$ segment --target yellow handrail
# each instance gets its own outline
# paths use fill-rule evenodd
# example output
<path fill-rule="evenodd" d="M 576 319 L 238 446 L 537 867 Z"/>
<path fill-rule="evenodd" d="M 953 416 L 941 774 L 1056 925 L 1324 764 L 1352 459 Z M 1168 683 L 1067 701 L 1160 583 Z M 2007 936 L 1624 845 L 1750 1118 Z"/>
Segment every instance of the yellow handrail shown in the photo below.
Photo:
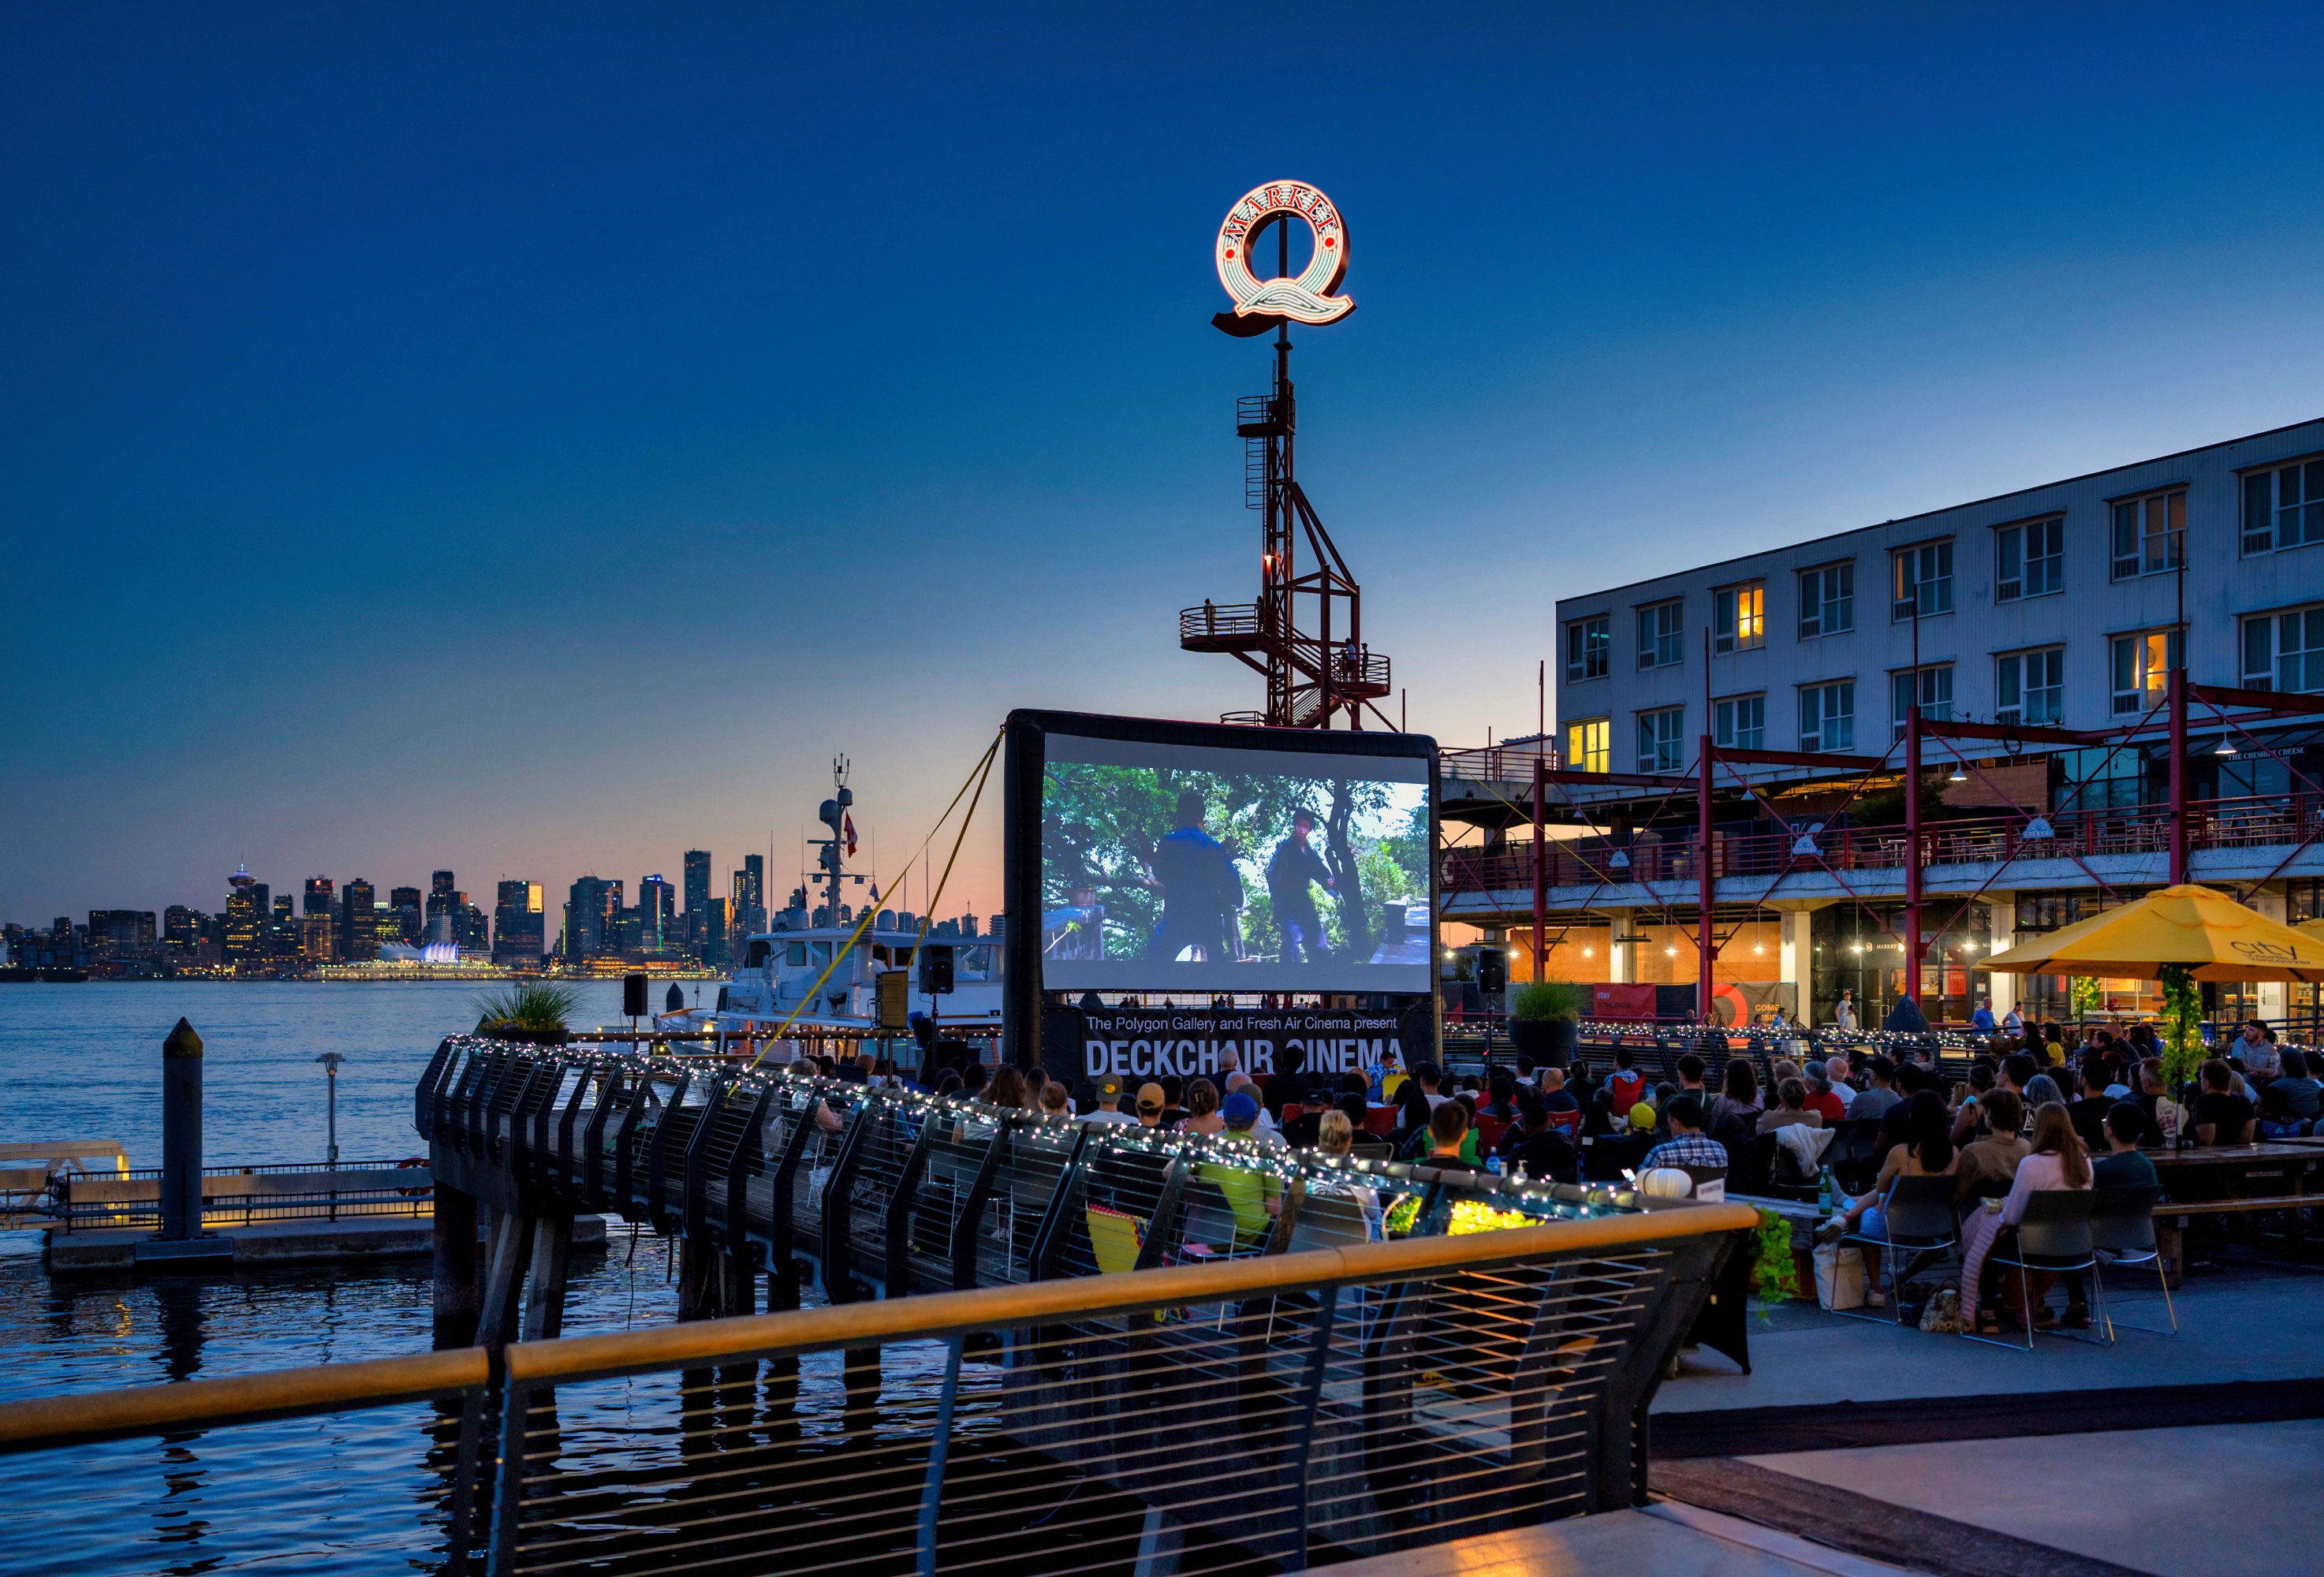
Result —
<path fill-rule="evenodd" d="M 1663 1241 L 1757 1228 L 1757 1212 L 1746 1204 L 1692 1204 L 1484 1232 L 1326 1248 L 1296 1253 L 928 1295 L 510 1345 L 504 1352 L 510 1379 L 538 1385 L 707 1364 L 783 1352 L 949 1336 L 1052 1321 L 1102 1317 L 1317 1286 L 1506 1267 L 1561 1256 L 1646 1247 Z M 412 1356 L 307 1367 L 242 1377 L 0 1403 L 0 1452 L 22 1452 L 92 1440 L 392 1404 L 451 1394 L 486 1383 L 490 1374 L 485 1350 L 473 1347 Z"/>
<path fill-rule="evenodd" d="M 0 1404 L 0 1450 L 28 1450 L 91 1440 L 392 1404 L 456 1393 L 487 1381 L 488 1358 L 483 1348 L 466 1348 L 409 1356 L 297 1368 L 237 1377 L 95 1393 L 81 1392 Z"/>

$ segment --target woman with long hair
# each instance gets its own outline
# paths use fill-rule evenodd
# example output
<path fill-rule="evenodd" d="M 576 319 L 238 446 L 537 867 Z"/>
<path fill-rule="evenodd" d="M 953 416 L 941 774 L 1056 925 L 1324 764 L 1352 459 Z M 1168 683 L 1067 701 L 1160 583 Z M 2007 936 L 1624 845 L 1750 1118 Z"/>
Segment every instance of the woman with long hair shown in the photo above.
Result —
<path fill-rule="evenodd" d="M 1221 1097 L 1216 1087 L 1208 1078 L 1197 1077 L 1189 1084 L 1185 1092 L 1185 1103 L 1189 1115 L 1176 1126 L 1178 1131 L 1191 1134 L 1215 1135 L 1222 1131 L 1225 1124 L 1220 1114 Z"/>
<path fill-rule="evenodd" d="M 1758 1117 L 1764 1109 L 1755 1069 L 1748 1057 L 1735 1056 L 1729 1060 L 1724 1073 L 1720 1093 L 1711 1101 L 1709 1114 L 1713 1127 L 1721 1117 L 1734 1115 L 1755 1130 Z"/>
<path fill-rule="evenodd" d="M 1028 1084 L 1022 1073 L 1013 1065 L 1003 1065 L 994 1072 L 983 1093 L 983 1100 L 989 1104 L 1004 1109 L 1020 1109 L 1028 1106 L 1029 1094 Z"/>
<path fill-rule="evenodd" d="M 2073 1128 L 2069 1112 L 2061 1103 L 2051 1102 L 2035 1109 L 2030 1150 L 2018 1164 L 2015 1178 L 1999 1213 L 1997 1243 L 2014 1250 L 2016 1229 L 2034 1192 L 2088 1189 L 2092 1186 L 2093 1174 L 2088 1152 Z M 1998 1334 L 2001 1326 L 1991 1294 L 2006 1292 L 2006 1283 L 1988 1258 L 1983 1264 L 1979 1321 L 1979 1333 Z M 2033 1275 L 2027 1310 L 2012 1311 L 2013 1322 L 2029 1318 L 2036 1327 L 2057 1323 L 2043 1303 L 2055 1273 L 2044 1271 Z M 2064 1323 L 2086 1329 L 2090 1320 L 2081 1277 L 2071 1277 Z"/>
<path fill-rule="evenodd" d="M 1874 1241 L 1862 1244 L 1868 1276 L 1867 1302 L 1877 1307 L 1886 1301 L 1880 1288 L 1880 1250 L 1875 1244 L 1886 1241 L 1886 1204 L 1897 1179 L 1908 1176 L 1952 1176 L 1959 1160 L 1951 1140 L 1951 1118 L 1941 1097 L 1932 1091 L 1918 1091 L 1907 1104 L 1904 1141 L 1890 1148 L 1873 1186 L 1834 1220 L 1840 1223 L 1837 1230 L 1828 1222 L 1818 1236 L 1836 1239 L 1846 1231 Z"/>
<path fill-rule="evenodd" d="M 1424 1143 L 1433 1109 L 1416 1079 L 1408 1079 L 1399 1087 L 1396 1099 L 1398 1113 L 1397 1125 L 1388 1137 L 1393 1154 L 1401 1157 L 1407 1147 L 1418 1139 Z"/>

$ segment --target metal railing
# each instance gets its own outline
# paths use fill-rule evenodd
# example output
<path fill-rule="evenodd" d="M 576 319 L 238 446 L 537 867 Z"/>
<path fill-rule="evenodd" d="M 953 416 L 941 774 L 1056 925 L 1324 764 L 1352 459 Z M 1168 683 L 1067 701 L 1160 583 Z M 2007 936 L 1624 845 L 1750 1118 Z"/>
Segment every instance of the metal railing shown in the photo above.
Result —
<path fill-rule="evenodd" d="M 358 1217 L 427 1215 L 433 1211 L 433 1174 L 410 1161 L 380 1160 L 361 1162 L 278 1164 L 204 1167 L 202 1219 L 208 1228 Z M 161 1168 L 138 1168 L 110 1176 L 60 1175 L 51 1179 L 47 1216 L 63 1234 L 129 1228 L 154 1229 L 161 1225 Z"/>
<path fill-rule="evenodd" d="M 1440 751 L 1439 755 L 1440 777 L 1475 782 L 1512 782 L 1529 785 L 1536 761 L 1552 770 L 1563 767 L 1562 755 L 1546 738 L 1476 749 Z"/>
<path fill-rule="evenodd" d="M 526 1201 L 528 1212 L 611 1213 L 684 1237 L 692 1249 L 756 1267 L 804 1266 L 833 1302 L 1033 1282 L 1136 1264 L 1144 1268 L 1216 1256 L 1281 1254 L 1307 1242 L 1379 1238 L 1399 1206 L 1416 1222 L 1397 1231 L 1439 1231 L 1457 1202 L 1545 1221 L 1623 1214 L 1639 1208 L 1635 1196 L 1292 1151 L 1138 1127 L 1101 1127 L 967 1101 L 736 1066 L 731 1061 L 608 1052 L 597 1047 L 530 1047 L 457 1036 L 443 1042 L 416 1092 L 415 1124 L 429 1141 L 436 1180 L 486 1202 Z M 1351 1217 L 1348 1200 L 1360 1191 L 1371 1208 Z"/>
<path fill-rule="evenodd" d="M 1919 863 L 1926 867 L 1987 864 L 2015 860 L 2160 853 L 2171 845 L 2168 807 L 2142 807 L 2051 813 L 2049 837 L 2026 838 L 2027 817 L 2006 814 L 1932 820 L 1923 826 Z M 1713 877 L 1773 877 L 1789 870 L 1899 871 L 1907 863 L 1908 840 L 1903 825 L 1825 826 L 1807 823 L 1791 832 L 1714 832 L 1711 845 Z M 1674 830 L 1624 841 L 1591 836 L 1552 844 L 1547 852 L 1547 884 L 1553 888 L 1699 880 L 1698 844 L 1691 830 Z M 2189 808 L 2188 845 L 2190 851 L 2288 846 L 2324 834 L 2324 796 L 2200 801 Z M 1442 855 L 1443 893 L 1530 890 L 1535 853 L 1528 843 L 1499 851 L 1449 850 Z M 1816 853 L 1803 853 L 1797 844 L 1804 835 Z"/>
<path fill-rule="evenodd" d="M 1462 1201 L 1443 1235 L 579 1337 L 0 1405 L 0 1452 L 83 1473 L 98 1443 L 160 1436 L 217 1480 L 236 1463 L 264 1485 L 223 1520 L 205 1504 L 204 1562 L 306 1569 L 376 1554 L 453 1574 L 691 1570 L 1127 1572 L 1252 1563 L 1287 1571 L 1636 1503 L 1644 1497 L 1647 1407 L 1665 1369 L 1702 1308 L 1722 1259 L 1757 1222 L 1749 1207 L 1689 1204 L 1532 1225 Z M 397 1406 L 373 1436 L 405 1442 L 397 1465 L 318 1473 L 312 1456 L 225 1450 L 224 1431 L 281 1432 L 285 1420 L 327 1419 L 333 1439 Z M 392 1480 L 401 1517 L 352 1516 L 381 1480 Z M 109 1490 L 102 1478 L 73 1503 L 82 1516 Z M 97 1549 L 77 1570 L 114 1570 Z"/>

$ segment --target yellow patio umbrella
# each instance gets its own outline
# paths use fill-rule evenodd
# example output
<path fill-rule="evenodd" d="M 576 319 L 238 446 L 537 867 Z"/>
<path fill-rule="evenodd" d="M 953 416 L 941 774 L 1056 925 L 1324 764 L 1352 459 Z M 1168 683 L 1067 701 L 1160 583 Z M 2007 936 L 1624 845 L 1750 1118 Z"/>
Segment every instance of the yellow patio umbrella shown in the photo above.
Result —
<path fill-rule="evenodd" d="M 2171 965 L 2185 966 L 2196 982 L 2324 982 L 2324 936 L 2269 919 L 2214 889 L 2188 884 L 2164 888 L 2089 919 L 2028 940 L 1985 961 L 1985 968 L 2003 973 L 2153 980 Z"/>

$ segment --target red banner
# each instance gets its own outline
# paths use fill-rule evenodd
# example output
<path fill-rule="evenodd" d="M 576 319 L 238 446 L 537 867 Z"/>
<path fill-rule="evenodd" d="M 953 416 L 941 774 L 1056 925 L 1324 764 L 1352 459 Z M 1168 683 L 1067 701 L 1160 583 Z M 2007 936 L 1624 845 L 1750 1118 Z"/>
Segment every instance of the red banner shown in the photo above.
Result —
<path fill-rule="evenodd" d="M 1652 984 L 1596 982 L 1591 985 L 1592 1000 L 1591 1017 L 1598 1020 L 1651 1020 L 1656 1017 L 1656 988 Z"/>

